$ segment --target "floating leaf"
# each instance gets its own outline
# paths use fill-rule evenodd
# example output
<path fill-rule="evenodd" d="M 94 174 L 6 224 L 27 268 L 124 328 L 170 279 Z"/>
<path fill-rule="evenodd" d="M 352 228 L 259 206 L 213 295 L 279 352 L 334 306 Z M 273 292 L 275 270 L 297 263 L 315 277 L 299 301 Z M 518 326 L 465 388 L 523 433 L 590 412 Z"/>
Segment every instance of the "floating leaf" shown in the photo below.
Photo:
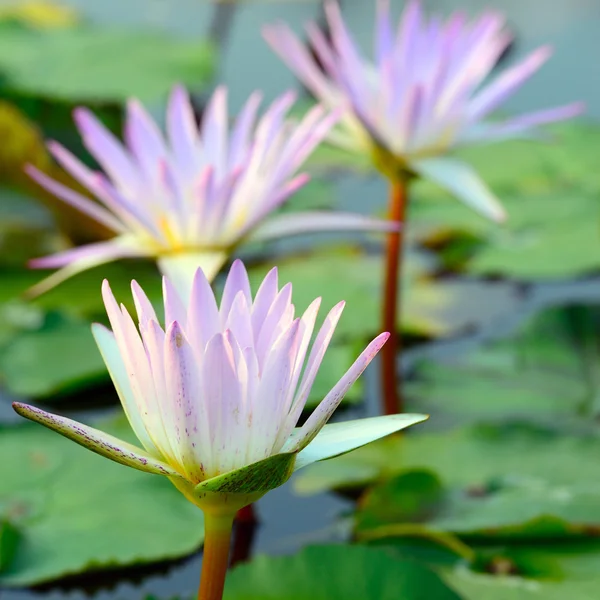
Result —
<path fill-rule="evenodd" d="M 7 24 L 0 26 L 0 70 L 5 74 L 7 87 L 22 93 L 80 102 L 120 102 L 131 96 L 147 101 L 161 100 L 176 81 L 197 89 L 206 84 L 212 76 L 215 59 L 214 49 L 206 41 L 184 41 L 159 32 L 97 29 L 85 27 L 57 30 L 35 31 Z"/>
<path fill-rule="evenodd" d="M 245 565 L 235 568 L 230 574 L 226 583 L 225 600 L 278 600 L 283 598 L 289 600 L 395 600 L 400 597 L 404 600 L 461 600 L 459 596 L 448 588 L 434 571 L 413 561 L 397 559 L 384 550 L 359 546 L 316 546 L 305 548 L 298 555 L 272 558 L 262 556 Z"/>
<path fill-rule="evenodd" d="M 20 539 L 20 533 L 11 523 L 8 519 L 2 519 L 0 516 L 0 573 L 8 569 L 15 555 Z M 0 515 L 2 512 L 1 507 L 0 509 Z"/>
<path fill-rule="evenodd" d="M 101 569 L 169 559 L 185 555 L 197 549 L 203 540 L 202 513 L 177 491 L 166 478 L 142 473 L 108 461 L 39 426 L 28 424 L 0 430 L 0 454 L 3 458 L 0 491 L 3 512 L 13 515 L 14 524 L 22 533 L 22 539 L 8 568 L 0 572 L 0 585 L 11 586 L 29 585 L 92 569 Z M 129 426 L 119 421 L 95 424 L 117 436 L 132 439 Z"/>
<path fill-rule="evenodd" d="M 586 351 L 582 343 L 586 333 L 595 331 L 593 316 L 584 306 L 546 310 L 528 321 L 514 337 L 486 344 L 468 352 L 450 355 L 435 361 L 424 360 L 417 364 L 412 378 L 406 385 L 407 410 L 428 412 L 450 424 L 481 420 L 498 421 L 521 419 L 554 425 L 583 427 L 591 425 L 590 417 L 595 414 L 600 393 L 600 347 L 592 334 Z M 574 332 L 571 322 L 579 316 L 584 319 Z"/>
<path fill-rule="evenodd" d="M 451 268 L 458 266 L 476 274 L 499 275 L 522 279 L 550 279 L 576 276 L 600 268 L 600 179 L 593 164 L 593 149 L 600 141 L 600 128 L 591 125 L 571 124 L 555 128 L 559 139 L 553 144 L 513 141 L 465 151 L 461 154 L 478 172 L 502 200 L 508 214 L 508 221 L 500 228 L 474 215 L 426 183 L 416 187 L 417 202 L 412 203 L 409 222 L 416 237 L 430 245 L 444 245 L 442 254 Z M 466 234 L 475 237 L 466 248 L 460 239 Z"/>
<path fill-rule="evenodd" d="M 413 469 L 425 469 L 437 474 L 445 486 L 474 494 L 485 494 L 498 480 L 548 483 L 566 486 L 578 485 L 582 482 L 600 481 L 600 462 L 595 458 L 600 450 L 600 440 L 592 436 L 564 435 L 552 430 L 522 426 L 481 426 L 462 428 L 450 431 L 413 434 L 386 438 L 344 456 L 309 467 L 299 473 L 294 482 L 297 490 L 302 493 L 314 493 L 338 487 L 364 486 L 379 480 L 383 480 Z"/>

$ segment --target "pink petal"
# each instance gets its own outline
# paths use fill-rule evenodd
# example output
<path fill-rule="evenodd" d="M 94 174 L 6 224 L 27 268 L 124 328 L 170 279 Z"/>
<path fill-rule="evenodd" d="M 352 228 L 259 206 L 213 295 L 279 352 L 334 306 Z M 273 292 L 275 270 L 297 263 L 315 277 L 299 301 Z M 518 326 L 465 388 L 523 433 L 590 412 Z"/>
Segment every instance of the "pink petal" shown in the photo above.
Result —
<path fill-rule="evenodd" d="M 350 368 L 319 405 L 311 415 L 301 429 L 298 436 L 295 440 L 294 446 L 292 451 L 299 451 L 306 447 L 315 437 L 327 422 L 349 389 L 366 368 L 371 361 L 376 355 L 389 337 L 389 333 L 383 333 L 373 340 L 369 345 L 361 354 Z"/>

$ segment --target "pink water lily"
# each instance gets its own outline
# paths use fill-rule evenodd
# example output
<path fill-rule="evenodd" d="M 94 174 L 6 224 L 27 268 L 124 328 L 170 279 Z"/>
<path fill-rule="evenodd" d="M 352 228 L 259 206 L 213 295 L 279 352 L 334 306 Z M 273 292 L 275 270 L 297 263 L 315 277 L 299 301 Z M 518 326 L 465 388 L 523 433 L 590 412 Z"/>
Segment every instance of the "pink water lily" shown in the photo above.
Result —
<path fill-rule="evenodd" d="M 21 415 L 41 423 L 97 453 L 115 461 L 143 471 L 165 475 L 192 501 L 208 512 L 225 503 L 233 511 L 283 483 L 296 468 L 346 452 L 427 418 L 421 415 L 399 415 L 325 425 L 344 396 L 387 340 L 388 333 L 380 334 L 367 347 L 300 428 L 297 424 L 345 303 L 341 302 L 328 313 L 309 351 L 309 347 L 321 299 L 316 299 L 299 318 L 295 316 L 291 283 L 279 288 L 276 268 L 268 273 L 253 299 L 245 267 L 237 260 L 230 270 L 219 306 L 203 270 L 196 272 L 190 297 L 181 298 L 168 279 L 164 278 L 164 329 L 142 289 L 133 281 L 132 290 L 137 312 L 137 323 L 115 299 L 106 280 L 103 286 L 103 295 L 112 330 L 96 324 L 92 329 L 129 421 L 142 447 L 134 446 L 87 426 L 18 402 L 14 407 Z"/>
<path fill-rule="evenodd" d="M 463 145 L 533 135 L 538 125 L 572 117 L 583 111 L 580 103 L 535 112 L 502 121 L 487 121 L 488 116 L 537 71 L 550 55 L 549 47 L 538 48 L 518 64 L 506 70 L 488 83 L 486 79 L 512 38 L 504 28 L 504 17 L 492 11 L 471 22 L 459 11 L 444 23 L 439 17 L 425 18 L 420 0 L 409 0 L 397 30 L 393 29 L 389 11 L 389 0 L 377 0 L 374 59 L 368 60 L 362 55 L 345 26 L 338 4 L 333 0 L 327 0 L 325 8 L 332 39 L 327 39 L 315 23 L 310 23 L 306 29 L 310 44 L 321 66 L 293 32 L 283 23 L 264 28 L 265 38 L 285 62 L 320 101 L 329 106 L 344 106 L 346 111 L 338 128 L 331 137 L 334 142 L 354 150 L 376 153 L 377 164 L 387 172 L 401 170 L 432 180 L 487 217 L 498 220 L 504 218 L 504 209 L 469 165 L 458 160 L 444 157 L 452 149 Z"/>
<path fill-rule="evenodd" d="M 200 128 L 196 123 L 190 99 L 184 88 L 176 87 L 171 94 L 167 111 L 165 136 L 140 103 L 134 99 L 128 102 L 123 144 L 112 135 L 88 109 L 78 108 L 74 114 L 84 145 L 103 170 L 97 171 L 89 168 L 56 141 L 48 146 L 55 159 L 99 201 L 94 201 L 52 179 L 32 166 L 28 167 L 29 174 L 41 185 L 59 198 L 115 232 L 115 237 L 107 241 L 84 246 L 32 261 L 32 267 L 61 269 L 37 287 L 38 293 L 80 271 L 124 257 L 148 256 L 157 258 L 161 269 L 175 279 L 186 278 L 187 290 L 197 266 L 202 266 L 208 279 L 212 279 L 238 244 L 247 240 L 266 240 L 310 231 L 372 229 L 390 229 L 390 224 L 356 214 L 320 211 L 269 216 L 310 179 L 307 174 L 298 172 L 306 158 L 321 141 L 340 116 L 318 105 L 297 123 L 287 117 L 296 95 L 290 92 L 276 99 L 261 118 L 257 118 L 261 95 L 255 92 L 243 107 L 233 127 L 229 126 L 226 87 L 218 88 L 209 102 Z"/>

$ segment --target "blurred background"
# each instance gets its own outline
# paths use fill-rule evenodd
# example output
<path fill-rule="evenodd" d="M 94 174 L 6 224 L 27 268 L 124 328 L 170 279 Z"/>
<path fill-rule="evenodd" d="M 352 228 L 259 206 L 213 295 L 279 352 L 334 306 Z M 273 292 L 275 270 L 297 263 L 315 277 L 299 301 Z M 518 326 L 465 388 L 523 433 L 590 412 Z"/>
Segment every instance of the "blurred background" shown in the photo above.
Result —
<path fill-rule="evenodd" d="M 289 556 L 308 544 L 345 541 L 351 533 L 367 542 L 376 526 L 410 522 L 443 534 L 456 555 L 431 558 L 430 550 L 402 544 L 398 532 L 383 537 L 402 556 L 423 553 L 426 566 L 464 564 L 492 578 L 510 573 L 542 587 L 495 588 L 491 583 L 447 578 L 460 597 L 429 594 L 427 598 L 553 598 L 556 589 L 576 600 L 595 597 L 568 585 L 593 578 L 600 565 L 600 551 L 595 541 L 600 523 L 600 446 L 596 432 L 600 411 L 600 130 L 595 121 L 600 117 L 600 2 L 595 0 L 434 0 L 423 0 L 427 11 L 447 14 L 460 8 L 475 16 L 489 8 L 504 12 L 515 41 L 501 62 L 503 68 L 540 45 L 552 44 L 555 55 L 502 109 L 508 114 L 584 100 L 587 114 L 576 122 L 550 127 L 547 142 L 509 142 L 463 152 L 507 207 L 510 219 L 502 228 L 488 223 L 430 184 L 418 184 L 409 220 L 402 317 L 408 347 L 402 358 L 407 410 L 432 413 L 432 419 L 402 448 L 381 448 L 372 455 L 328 463 L 269 495 L 257 505 L 262 521 L 252 546 L 257 553 Z M 106 418 L 115 432 L 125 431 L 115 409 L 117 400 L 89 331 L 90 320 L 104 320 L 98 285 L 107 276 L 120 299 L 127 298 L 128 282 L 135 276 L 155 300 L 161 295 L 155 268 L 149 261 L 125 261 L 83 273 L 34 301 L 23 298 L 26 290 L 45 275 L 26 269 L 27 260 L 59 249 L 105 237 L 106 233 L 40 190 L 21 171 L 26 162 L 74 187 L 46 153 L 44 139 L 56 138 L 85 158 L 70 114 L 75 105 L 88 105 L 119 133 L 125 99 L 138 96 L 159 120 L 171 85 L 181 81 L 193 92 L 198 113 L 217 82 L 228 85 L 232 110 L 236 112 L 254 89 L 263 89 L 267 101 L 289 88 L 303 89 L 260 36 L 261 25 L 283 18 L 298 32 L 309 18 L 322 21 L 322 4 L 316 0 L 104 0 L 0 1 L 0 596 L 8 600 L 79 598 L 92 591 L 100 598 L 188 597 L 197 584 L 202 536 L 201 518 L 160 484 L 140 475 L 132 486 L 130 474 L 17 419 L 9 402 L 21 398 L 82 419 Z M 281 266 L 281 280 L 293 280 L 300 309 L 321 294 L 327 308 L 343 298 L 349 304 L 330 357 L 310 399 L 315 404 L 368 336 L 377 331 L 381 273 L 379 237 L 315 236 L 245 250 L 255 282 L 273 263 Z M 310 159 L 313 182 L 292 200 L 290 208 L 342 208 L 383 215 L 387 185 L 363 163 L 323 150 Z M 341 418 L 375 415 L 379 410 L 377 369 L 371 369 L 350 395 Z M 346 22 L 368 53 L 372 45 L 373 1 L 342 0 Z M 396 495 L 396 489 L 414 489 L 414 501 Z M 412 503 L 429 507 L 425 514 L 405 508 Z M 240 582 L 230 597 L 245 599 Z M 397 477 L 422 477 L 399 486 Z M 361 514 L 351 516 L 359 492 Z M 391 0 L 398 16 L 405 3 Z"/>

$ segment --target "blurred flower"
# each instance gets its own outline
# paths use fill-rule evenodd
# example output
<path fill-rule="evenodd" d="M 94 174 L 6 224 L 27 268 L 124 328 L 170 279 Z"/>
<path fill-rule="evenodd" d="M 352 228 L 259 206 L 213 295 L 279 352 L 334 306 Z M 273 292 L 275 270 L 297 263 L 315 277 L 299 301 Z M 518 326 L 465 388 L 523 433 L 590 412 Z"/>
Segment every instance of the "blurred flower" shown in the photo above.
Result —
<path fill-rule="evenodd" d="M 92 328 L 129 422 L 144 450 L 84 425 L 20 403 L 13 404 L 18 413 L 41 424 L 114 461 L 147 472 L 165 475 L 193 502 L 204 509 L 214 510 L 224 502 L 234 511 L 285 482 L 296 468 L 339 455 L 427 418 L 421 415 L 399 415 L 325 425 L 345 394 L 388 339 L 387 332 L 374 339 L 301 427 L 295 428 L 344 306 L 343 301 L 330 310 L 308 353 L 308 349 L 321 299 L 316 299 L 300 317 L 295 319 L 291 283 L 279 288 L 276 268 L 269 272 L 253 300 L 246 271 L 241 261 L 235 261 L 230 271 L 219 307 L 208 281 L 201 269 L 196 272 L 190 297 L 183 301 L 168 279 L 164 279 L 165 330 L 161 328 L 155 312 L 141 288 L 133 281 L 132 288 L 138 319 L 137 327 L 125 308 L 117 304 L 106 280 L 102 293 L 113 331 L 97 324 Z"/>
<path fill-rule="evenodd" d="M 504 18 L 491 11 L 470 24 L 462 12 L 456 12 L 445 24 L 439 17 L 424 18 L 419 0 L 409 0 L 396 33 L 392 29 L 388 0 L 377 0 L 374 62 L 367 61 L 359 52 L 343 21 L 339 6 L 332 0 L 325 3 L 331 37 L 329 41 L 314 23 L 308 24 L 307 31 L 310 44 L 321 66 L 293 32 L 284 23 L 264 28 L 265 38 L 286 63 L 321 102 L 329 106 L 347 107 L 339 128 L 330 136 L 333 142 L 351 149 L 373 153 L 378 167 L 389 176 L 420 175 L 437 183 L 486 216 L 502 220 L 504 212 L 500 204 L 470 167 L 456 159 L 438 158 L 456 146 L 476 142 L 486 142 L 532 135 L 535 126 L 572 117 L 583 111 L 580 103 L 536 112 L 499 122 L 489 122 L 485 119 L 537 71 L 550 55 L 549 47 L 539 48 L 517 65 L 505 71 L 489 84 L 482 85 L 512 38 L 504 29 Z"/>
<path fill-rule="evenodd" d="M 52 256 L 34 260 L 31 265 L 37 268 L 63 268 L 36 288 L 39 292 L 80 271 L 123 257 L 146 256 L 157 257 L 161 268 L 176 279 L 185 278 L 187 290 L 196 268 L 201 265 L 209 280 L 214 277 L 236 245 L 245 240 L 265 240 L 310 231 L 360 229 L 390 229 L 388 224 L 362 215 L 333 212 L 307 212 L 276 216 L 264 223 L 265 217 L 278 208 L 310 178 L 305 174 L 295 175 L 305 159 L 321 141 L 340 116 L 315 107 L 297 124 L 285 119 L 294 101 L 294 93 L 287 93 L 278 98 L 256 123 L 261 94 L 255 93 L 250 97 L 237 119 L 235 126 L 229 131 L 226 88 L 217 88 L 206 110 L 200 130 L 196 124 L 190 100 L 185 90 L 177 86 L 171 95 L 167 113 L 167 140 L 143 107 L 135 100 L 128 102 L 123 146 L 87 109 L 76 109 L 75 119 L 86 147 L 105 172 L 92 171 L 57 142 L 49 143 L 50 151 L 62 166 L 101 202 L 95 202 L 52 179 L 34 167 L 29 167 L 28 172 L 38 183 L 67 203 L 106 226 L 117 234 L 113 239 L 68 250 Z"/>

